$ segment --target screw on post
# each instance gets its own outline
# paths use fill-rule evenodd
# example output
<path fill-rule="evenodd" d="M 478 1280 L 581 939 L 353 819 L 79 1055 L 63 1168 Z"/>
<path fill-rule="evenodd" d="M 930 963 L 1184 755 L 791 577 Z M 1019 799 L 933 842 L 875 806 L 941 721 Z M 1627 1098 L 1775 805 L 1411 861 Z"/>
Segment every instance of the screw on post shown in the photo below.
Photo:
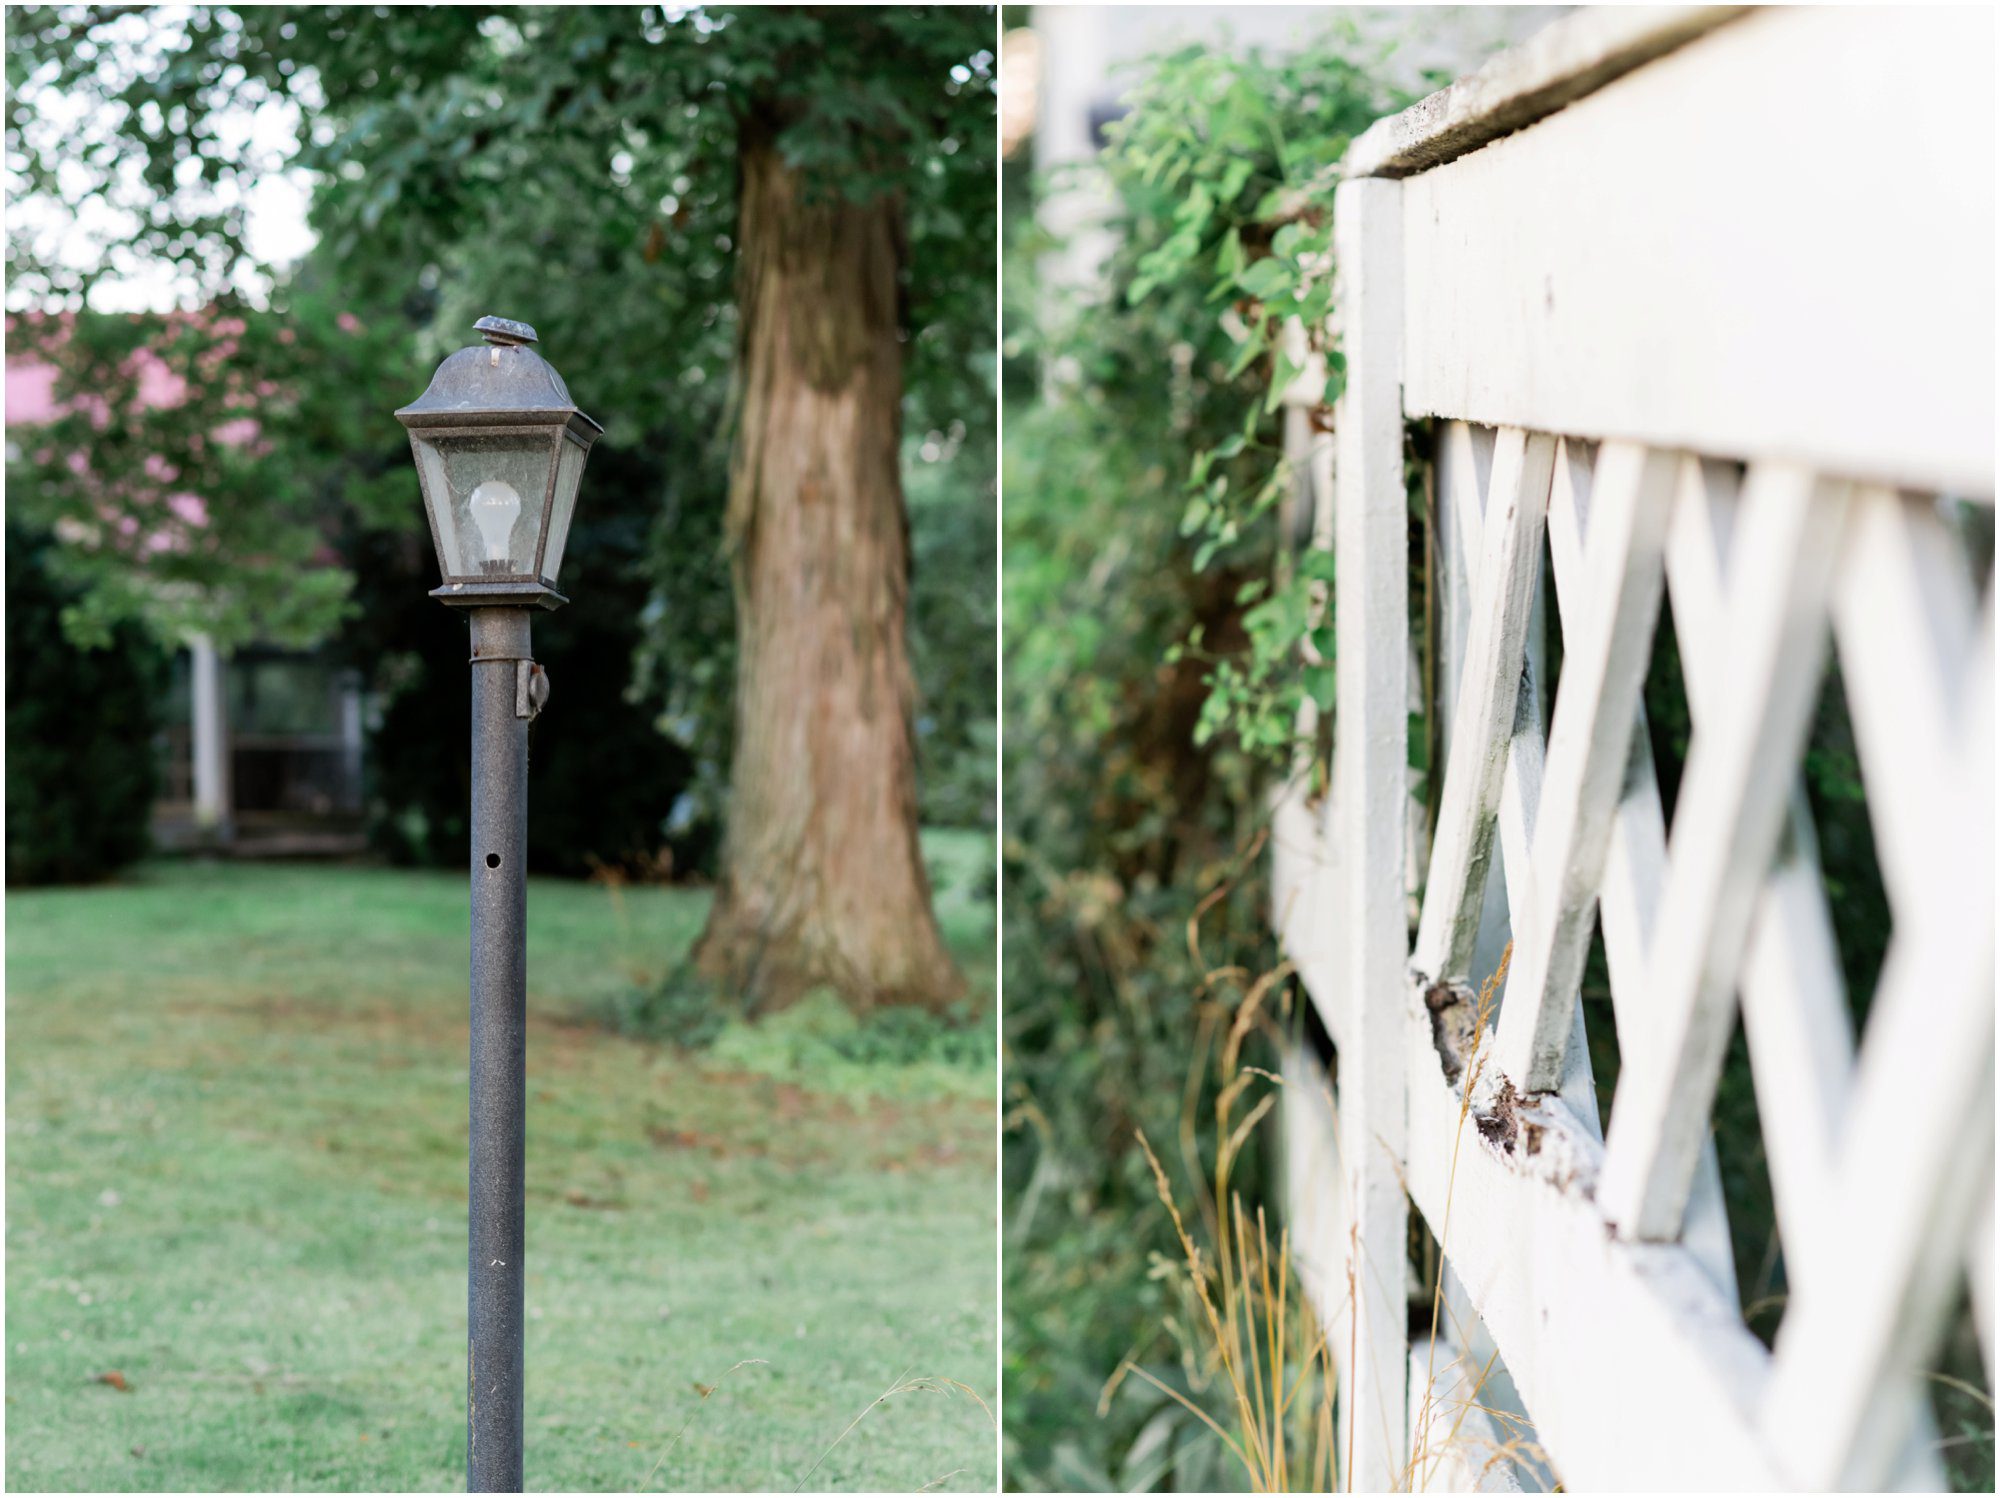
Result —
<path fill-rule="evenodd" d="M 547 676 L 532 659 L 531 612 L 568 602 L 555 588 L 585 460 L 602 427 L 576 407 L 558 373 L 533 349 L 538 335 L 527 323 L 487 316 L 474 325 L 486 341 L 448 356 L 419 400 L 395 413 L 408 429 L 443 581 L 431 596 L 467 614 L 470 638 L 472 783 L 471 787 L 467 1431 L 467 1479 L 469 1491 L 523 1491 L 523 1353 L 526 1103 L 526 821 L 529 724 L 548 698 Z"/>

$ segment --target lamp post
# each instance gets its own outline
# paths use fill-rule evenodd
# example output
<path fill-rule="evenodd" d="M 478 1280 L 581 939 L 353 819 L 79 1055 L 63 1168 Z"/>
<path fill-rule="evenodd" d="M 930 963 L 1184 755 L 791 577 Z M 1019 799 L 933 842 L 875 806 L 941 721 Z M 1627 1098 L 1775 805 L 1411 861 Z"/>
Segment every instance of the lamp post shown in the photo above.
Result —
<path fill-rule="evenodd" d="M 522 1492 L 526 932 L 525 861 L 528 725 L 547 695 L 547 678 L 531 658 L 530 611 L 567 602 L 555 588 L 584 462 L 602 428 L 575 406 L 559 374 L 532 349 L 537 334 L 525 323 L 485 316 L 475 325 L 486 341 L 448 356 L 419 400 L 395 413 L 409 432 L 443 582 L 430 596 L 467 611 L 471 642 L 470 1095 L 468 1350 L 468 1491 Z"/>

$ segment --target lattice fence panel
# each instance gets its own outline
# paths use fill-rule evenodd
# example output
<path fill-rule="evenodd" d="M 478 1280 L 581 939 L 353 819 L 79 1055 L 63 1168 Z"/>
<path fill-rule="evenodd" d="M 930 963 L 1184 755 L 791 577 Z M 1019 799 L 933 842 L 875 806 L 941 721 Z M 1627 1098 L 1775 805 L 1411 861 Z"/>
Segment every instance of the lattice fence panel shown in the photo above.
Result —
<path fill-rule="evenodd" d="M 1671 1399 L 1727 1429 L 1679 1468 L 1692 1481 L 1737 1475 L 1802 1486 L 1937 1485 L 1940 1478 L 1922 1378 L 1967 1269 L 1983 1316 L 1992 1170 L 1992 600 L 1989 564 L 1953 525 L 1951 503 L 1776 464 L 1739 465 L 1654 447 L 1443 424 L 1438 524 L 1451 527 L 1441 613 L 1463 618 L 1441 690 L 1450 744 L 1410 965 L 1407 1184 L 1467 1293 L 1448 1330 L 1461 1347 L 1476 1313 L 1538 1422 L 1533 1435 L 1558 1475 L 1587 1484 L 1616 1470 L 1586 1428 L 1599 1399 L 1573 1388 L 1580 1366 L 1617 1383 L 1614 1340 L 1644 1349 L 1621 1397 Z M 1801 766 L 1827 667 L 1838 659 L 1895 929 L 1864 1031 L 1854 1035 Z M 1727 1044 L 1740 1021 L 1748 1046 L 1791 1300 L 1769 1355 L 1743 1330 L 1710 1118 Z M 1298 856 L 1315 827 L 1281 819 L 1280 924 L 1339 1045 L 1355 1034 L 1355 1009 L 1296 906 L 1354 885 Z M 1671 600 L 1692 732 L 1670 826 L 1652 756 L 1642 693 L 1664 600 Z M 1412 1481 L 1436 1480 L 1436 1430 L 1482 1404 L 1461 1364 L 1411 1360 Z M 1620 1067 L 1603 1131 L 1580 986 L 1593 932 L 1602 934 Z M 1497 1005 L 1476 1014 L 1476 954 L 1496 850 L 1513 953 Z M 1545 733 L 1531 640 L 1545 555 L 1563 664 Z M 1345 842 L 1338 794 L 1316 830 L 1322 846 Z M 1361 1227 L 1336 1211 L 1334 1227 L 1358 1247 Z M 1357 1271 L 1370 1284 L 1392 1278 L 1380 1262 Z"/>
<path fill-rule="evenodd" d="M 1305 1046 L 1287 1062 L 1289 1186 L 1300 1258 L 1340 1359 L 1343 1481 L 1360 1490 L 1501 1483 L 1666 1490 L 1941 1484 L 1923 1377 L 1968 1288 L 1991 1383 L 1994 1130 L 1993 403 L 1991 15 L 1965 8 L 1586 8 L 1352 143 L 1332 203 L 1343 380 L 1327 445 L 1303 453 L 1317 496 L 1314 543 L 1335 550 L 1336 710 L 1325 797 L 1281 796 L 1273 823 L 1273 922 L 1332 1044 L 1332 1072 Z M 1850 728 L 1870 825 L 1816 820 L 1802 769 L 1818 721 Z M 1731 1248 L 1767 1207 L 1786 1296 L 1769 1344 L 1745 1322 L 1771 1275 Z M 1890 916 L 1882 967 L 1835 919 L 1864 885 Z M 1648 724 L 1649 673 L 1679 670 L 1687 724 Z M 1434 1338 L 1412 1279 L 1413 1240 L 1441 1255 Z M 1414 520 L 1404 480 L 1411 421 L 1437 483 Z M 1419 797 L 1407 756 L 1411 712 L 1444 749 Z M 1425 524 L 1429 595 L 1412 634 L 1412 526 Z M 1877 120 L 1929 121 L 1921 153 Z M 1755 1133 L 1764 1168 L 1717 1149 Z M 1477 996 L 1511 939 L 1504 985 Z"/>

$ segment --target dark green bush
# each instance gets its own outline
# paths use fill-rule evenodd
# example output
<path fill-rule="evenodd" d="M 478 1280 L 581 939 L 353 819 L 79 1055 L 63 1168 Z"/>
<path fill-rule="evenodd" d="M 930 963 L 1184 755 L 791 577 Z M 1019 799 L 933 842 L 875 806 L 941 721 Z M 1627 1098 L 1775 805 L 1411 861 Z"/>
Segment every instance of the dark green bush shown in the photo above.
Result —
<path fill-rule="evenodd" d="M 7 629 L 6 750 L 6 878 L 9 885 L 81 882 L 102 879 L 142 856 L 149 848 L 149 818 L 158 785 L 154 741 L 166 659 L 161 647 L 134 624 L 118 625 L 107 648 L 80 650 L 63 634 L 62 613 L 82 591 L 51 571 L 52 539 L 10 521 L 6 527 Z"/>
<path fill-rule="evenodd" d="M 603 1018 L 610 1028 L 624 1034 L 667 1043 L 689 1052 L 709 1049 L 730 1022 L 743 1016 L 741 1001 L 695 971 L 690 963 L 683 962 L 658 979 L 627 988 L 608 1001 Z"/>
<path fill-rule="evenodd" d="M 911 1065 L 928 1061 L 967 1067 L 990 1066 L 995 1058 L 995 1036 L 989 1013 L 966 1007 L 942 1015 L 910 1006 L 888 1006 L 865 1015 L 853 1031 L 829 1036 L 829 1048 L 848 1061 L 872 1065 Z"/>
<path fill-rule="evenodd" d="M 911 571 L 908 628 L 912 667 L 918 685 L 917 728 L 922 821 L 929 826 L 992 828 L 996 807 L 995 700 L 997 650 L 995 585 L 994 452 L 990 423 L 968 432 L 962 422 L 950 431 L 933 432 L 906 446 L 905 487 L 910 519 Z"/>

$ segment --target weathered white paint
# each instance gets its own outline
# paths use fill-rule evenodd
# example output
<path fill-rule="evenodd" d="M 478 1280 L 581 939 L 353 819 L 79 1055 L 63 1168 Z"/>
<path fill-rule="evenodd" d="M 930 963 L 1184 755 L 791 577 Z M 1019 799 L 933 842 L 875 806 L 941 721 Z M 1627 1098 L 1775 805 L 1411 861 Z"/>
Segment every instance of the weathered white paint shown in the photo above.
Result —
<path fill-rule="evenodd" d="M 1440 431 L 1435 460 L 1438 502 L 1437 535 L 1438 576 L 1434 588 L 1438 613 L 1433 712 L 1437 721 L 1439 743 L 1434 771 L 1440 789 L 1451 746 L 1451 724 L 1464 665 L 1471 609 L 1470 579 L 1479 559 L 1478 549 L 1496 435 L 1494 429 L 1453 422 Z M 1505 871 L 1489 868 L 1482 896 L 1470 973 L 1482 976 L 1495 971 L 1509 937 Z M 1539 652 L 1531 624 L 1530 665 Z M 1503 806 L 1509 794 L 1507 780 L 1502 776 Z"/>
<path fill-rule="evenodd" d="M 1405 1466 L 1408 1425 L 1403 1396 L 1407 1345 L 1404 1278 L 1407 1203 L 1397 1165 L 1404 1152 L 1404 1100 L 1400 1057 L 1407 1029 L 1402 978 L 1408 952 L 1402 883 L 1407 751 L 1406 678 L 1408 657 L 1405 496 L 1399 358 L 1401 312 L 1400 186 L 1388 181 L 1343 182 L 1335 196 L 1335 230 L 1340 308 L 1350 372 L 1336 411 L 1336 631 L 1345 642 L 1336 665 L 1338 765 L 1333 797 L 1344 841 L 1334 922 L 1341 933 L 1341 984 L 1350 996 L 1342 1098 L 1343 1160 L 1354 1238 L 1353 1366 L 1343 1400 L 1349 1485 L 1360 1491 L 1391 1487 Z"/>
<path fill-rule="evenodd" d="M 1936 833 L 1964 816 L 1956 785 L 1940 763 L 1957 741 L 1978 607 L 1964 559 L 1930 504 L 1874 488 L 1858 496 L 1837 590 L 1834 623 L 1851 704 L 1866 705 L 1852 714 L 1856 743 L 1868 780 L 1870 809 L 1884 884 L 1896 909 L 1913 908 L 1935 875 Z"/>
<path fill-rule="evenodd" d="M 1442 1327 L 1438 1336 L 1412 1339 L 1409 1363 L 1412 1465 L 1408 1487 L 1412 1492 L 1520 1492 L 1509 1450 L 1516 1439 L 1512 1431 L 1504 1433 L 1486 1408 L 1485 1371 Z"/>
<path fill-rule="evenodd" d="M 1822 1208 L 1852 1069 L 1852 1030 L 1802 789 L 1793 789 L 1785 849 L 1767 880 L 1742 976 L 1743 1019 L 1755 1083 L 1776 1213 L 1784 1231 L 1800 1240 L 1788 1257 L 1788 1279 L 1810 1274 L 1811 1248 L 1805 1232 Z"/>
<path fill-rule="evenodd" d="M 1825 1260 L 1806 1283 L 1796 1288 L 1777 1351 L 1778 1372 L 1766 1417 L 1772 1440 L 1804 1486 L 1869 1488 L 1878 1484 L 1903 1446 L 1905 1397 L 1944 1326 L 1965 1244 L 1994 1168 L 1992 866 L 1990 846 L 1940 858 L 1938 900 L 1914 926 L 1899 926 L 1886 962 L 1843 1138 L 1838 1179 L 1816 1231 Z M 1963 777 L 1970 810 L 1992 814 L 1990 748 L 1978 775 Z M 1943 890 L 1945 874 L 1958 876 L 1952 893 Z"/>
<path fill-rule="evenodd" d="M 1349 1217 L 1344 1200 L 1338 1124 L 1331 1081 L 1314 1055 L 1295 1046 L 1284 1053 L 1279 1107 L 1283 1131 L 1287 1227 L 1301 1282 L 1320 1316 L 1341 1385 L 1346 1385 L 1349 1342 L 1346 1332 L 1348 1309 L 1346 1274 L 1349 1257 Z"/>
<path fill-rule="evenodd" d="M 1993 493 L 1991 18 L 1962 12 L 1585 13 L 1362 141 L 1347 168 L 1400 189 L 1401 264 L 1351 179 L 1335 205 L 1345 286 L 1349 396 L 1340 456 L 1340 727 L 1332 797 L 1310 809 L 1292 792 L 1277 806 L 1279 929 L 1340 1051 L 1340 1088 L 1325 1095 L 1321 1148 L 1288 1160 L 1295 1213 L 1321 1172 L 1312 1291 L 1324 1314 L 1389 1331 L 1389 1201 L 1364 1197 L 1394 1173 L 1443 1245 L 1449 1291 L 1437 1359 L 1469 1346 L 1497 1349 L 1555 1474 L 1570 1490 L 1938 1485 L 1921 1373 L 1965 1275 L 1991 1362 L 1993 1110 L 1993 600 L 1977 598 L 1961 531 L 1918 492 Z M 1443 797 L 1404 990 L 1385 1004 L 1374 958 L 1401 945 L 1384 914 L 1401 893 L 1396 660 L 1405 647 L 1400 473 L 1392 483 L 1383 394 L 1400 377 L 1403 415 L 1442 415 L 1436 526 Z M 1896 927 L 1865 1035 L 1852 1035 L 1799 764 L 1830 634 L 1837 646 Z M 1707 1115 L 1740 996 L 1793 1298 L 1773 1357 L 1742 1327 Z M 1662 570 L 1670 590 L 1694 734 L 1670 839 L 1636 691 Z M 1609 1140 L 1598 1137 L 1576 980 L 1593 901 L 1604 937 L 1622 1065 Z M 1432 1348 L 1375 1389 L 1377 1358 L 1343 1367 L 1357 1434 L 1393 1402 L 1417 1451 L 1439 1424 L 1423 1397 Z M 1475 1037 L 1449 1010 L 1434 1036 L 1427 984 L 1483 977 L 1511 926 L 1519 944 L 1499 1031 Z M 1542 504 L 1565 670 L 1546 744 L 1536 676 Z M 1401 338 L 1352 319 L 1400 275 Z M 1412 1473 L 1420 1484 L 1469 1485 L 1468 1449 Z M 1381 1029 L 1394 1020 L 1405 1065 L 1385 1084 Z M 1915 122 L 1922 151 L 1874 127 L 1884 116 Z M 1880 198 L 1857 220 L 1846 186 L 1859 173 Z M 1365 529 L 1350 505 L 1362 493 L 1382 504 Z"/>
<path fill-rule="evenodd" d="M 1598 438 L 1623 438 L 1716 456 L 1790 459 L 1844 475 L 1991 496 L 1994 441 L 1994 18 L 1986 8 L 1907 7 L 1895 12 L 1846 8 L 1775 9 L 1730 22 L 1523 130 L 1405 181 L 1407 411 Z M 1857 180 L 1870 184 L 1865 212 L 1853 196 Z"/>
<path fill-rule="evenodd" d="M 1665 830 L 1643 706 L 1634 704 L 1628 782 L 1613 814 L 1599 898 L 1599 912 L 1613 992 L 1635 991 L 1664 869 Z M 1582 628 L 1588 584 L 1583 540 L 1590 512 L 1593 456 L 1587 444 L 1567 440 L 1560 446 L 1548 520 L 1548 534 L 1559 616 L 1564 633 Z M 1627 1043 L 1620 1019 L 1621 1044 Z"/>
<path fill-rule="evenodd" d="M 1840 969 L 1804 789 L 1795 782 L 1789 796 L 1787 825 L 1776 864 L 1766 880 L 1741 978 L 1743 1012 L 1779 1221 L 1790 1229 L 1808 1220 L 1819 1191 L 1851 1066 L 1852 1038 Z M 1689 459 L 1684 463 L 1669 540 L 1669 582 L 1676 615 L 1691 622 L 1678 633 L 1691 718 L 1698 727 L 1715 699 L 1711 688 L 1733 669 L 1728 635 L 1701 622 L 1721 618 L 1726 603 L 1722 582 L 1738 499 L 1738 485 L 1732 465 Z M 1659 818 L 1657 785 L 1649 766 L 1635 796 L 1650 800 L 1655 813 L 1632 824 L 1639 857 L 1663 868 L 1666 836 Z M 1640 992 L 1644 956 L 1612 941 L 1612 882 L 1607 878 L 1604 911 L 1614 987 Z M 1796 1274 L 1811 1248 L 1803 1244 L 1788 1255 L 1788 1270 Z M 1649 924 L 1657 892 L 1650 896 L 1644 919 Z M 1691 1202 L 1688 1231 L 1692 1234 L 1696 1208 Z M 1622 1043 L 1644 1044 L 1635 1035 Z"/>
<path fill-rule="evenodd" d="M 1336 1045 L 1344 1044 L 1351 1027 L 1339 1000 L 1340 954 L 1337 929 L 1327 914 L 1339 908 L 1338 846 L 1325 834 L 1332 810 L 1332 797 L 1309 800 L 1307 778 L 1295 775 L 1276 791 L 1271 802 L 1272 923 L 1286 955 Z"/>
<path fill-rule="evenodd" d="M 1777 1212 L 1786 1237 L 1787 1280 L 1793 1288 L 1816 1277 L 1824 1260 L 1821 1218 L 1852 1079 L 1853 1038 L 1804 787 L 1795 783 L 1788 798 L 1786 831 L 1774 867 L 1767 876 L 1740 981 L 1743 1018 L 1759 1099 L 1759 1118 Z M 1691 714 L 1697 729 L 1717 702 L 1716 686 L 1733 670 L 1732 643 L 1726 633 L 1701 624 L 1725 615 L 1724 581 L 1740 496 L 1731 465 L 1689 460 L 1685 464 L 1670 541 L 1670 575 L 1676 612 L 1693 622 L 1680 636 Z M 1943 1484 L 1926 1393 L 1912 1383 L 1884 1393 L 1892 1427 L 1908 1432 L 1888 1479 L 1903 1490 L 1934 1491 Z M 1846 551 L 1851 556 L 1859 542 L 1851 526 Z"/>
<path fill-rule="evenodd" d="M 1532 843 L 1540 806 L 1545 771 L 1544 744 L 1532 658 L 1524 664 L 1521 690 L 1517 695 L 1514 727 L 1508 743 L 1498 813 L 1501 861 L 1510 931 L 1515 912 L 1529 913 L 1538 909 L 1535 862 Z M 1598 1110 L 1581 997 L 1573 986 L 1560 1007 L 1566 1023 L 1564 1058 L 1551 1083 L 1590 1128 L 1598 1128 Z"/>
<path fill-rule="evenodd" d="M 1845 507 L 1845 490 L 1785 464 L 1753 467 L 1746 483 L 1725 611 L 1688 627 L 1724 630 L 1733 664 L 1691 745 L 1676 810 L 1668 869 L 1649 961 L 1645 1002 L 1658 1016 L 1650 1047 L 1627 1063 L 1614 1104 L 1599 1204 L 1626 1237 L 1659 1241 L 1678 1237 L 1694 1166 L 1735 1013 L 1734 981 L 1747 941 L 1757 893 L 1778 845 L 1788 790 L 1804 747 L 1824 656 L 1825 612 Z"/>
<path fill-rule="evenodd" d="M 1447 764 L 1414 959 L 1418 968 L 1439 981 L 1464 981 L 1468 974 L 1494 829 L 1493 814 L 1499 796 L 1519 686 L 1540 555 L 1544 513 L 1553 463 L 1554 442 L 1543 436 L 1505 430 L 1494 450 L 1491 497 L 1485 512 L 1465 662 L 1452 719 L 1451 738 L 1456 745 L 1476 745 L 1478 753 L 1459 753 Z"/>
<path fill-rule="evenodd" d="M 1476 1114 L 1462 1119 L 1459 1091 L 1445 1081 L 1427 1024 L 1409 1030 L 1410 1112 L 1408 1171 L 1411 1192 L 1501 1349 L 1543 1447 L 1570 1490 L 1759 1490 L 1783 1485 L 1750 1423 L 1769 1373 L 1765 1350 L 1743 1327 L 1735 1301 L 1678 1245 L 1632 1245 L 1610 1236 L 1589 1192 L 1603 1155 L 1589 1129 L 1556 1097 L 1533 1109 L 1545 1131 L 1537 1153 L 1506 1156 L 1482 1139 Z M 1674 1429 L 1700 1433 L 1699 1439 L 1672 1439 L 1661 1425 L 1669 1413 Z"/>
<path fill-rule="evenodd" d="M 1500 1065 L 1523 1091 L 1550 1091 L 1561 1084 L 1575 1001 L 1590 938 L 1596 898 L 1632 742 L 1633 714 L 1647 666 L 1662 585 L 1661 562 L 1674 466 L 1670 455 L 1609 443 L 1599 453 L 1592 520 L 1582 559 L 1589 586 L 1579 628 L 1567 630 L 1563 685 L 1549 737 L 1549 800 L 1535 824 L 1531 860 L 1538 881 L 1534 906 L 1516 916 L 1517 942 L 1498 1039 Z"/>
<path fill-rule="evenodd" d="M 1537 1438 L 1537 1433 L 1489 1327 L 1477 1313 L 1457 1272 L 1444 1260 L 1439 1301 L 1440 1329 L 1464 1348 L 1464 1355 L 1482 1373 L 1481 1401 L 1501 1433 L 1512 1441 L 1511 1459 L 1517 1484 L 1523 1491 L 1546 1492 L 1559 1483 Z"/>
<path fill-rule="evenodd" d="M 1485 874 L 1469 978 L 1497 971 L 1502 947 L 1497 940 L 1510 929 L 1513 913 L 1534 908 L 1534 868 L 1530 848 L 1540 800 L 1544 765 L 1541 697 L 1537 684 L 1541 634 L 1531 613 L 1521 681 L 1516 693 L 1513 723 L 1505 753 L 1498 808 L 1500 881 Z M 1470 440 L 1465 424 L 1451 424 L 1442 441 L 1459 459 L 1443 462 L 1453 514 L 1440 518 L 1444 531 L 1477 537 L 1483 526 L 1485 493 L 1474 485 L 1480 469 L 1467 461 L 1476 450 L 1490 456 L 1492 443 Z M 1558 1087 L 1580 1116 L 1594 1127 L 1598 1114 L 1593 1076 L 1590 1071 L 1580 998 L 1572 997 L 1572 1028 L 1580 1044 Z M 1449 613 L 1463 617 L 1480 556 L 1455 542 L 1445 549 L 1451 560 Z M 1441 677 L 1438 710 L 1449 726 L 1454 715 L 1461 672 L 1455 661 Z M 1448 725 L 1443 736 L 1444 761 L 1448 768 L 1456 742 Z"/>
<path fill-rule="evenodd" d="M 1623 795 L 1612 819 L 1600 909 L 1613 993 L 1613 1019 L 1621 1047 L 1641 1046 L 1645 1013 L 1641 1000 L 1646 938 L 1657 902 L 1665 860 L 1665 828 L 1641 710 L 1635 706 L 1632 757 Z M 1590 502 L 1594 455 L 1574 441 L 1558 444 L 1547 525 L 1558 612 L 1565 631 L 1579 630 L 1588 588 L 1584 541 Z M 1511 909 L 1526 910 L 1533 907 L 1533 855 L 1528 843 L 1541 783 L 1543 749 L 1538 719 L 1518 709 L 1498 816 L 1508 892 L 1497 913 L 1504 925 Z M 1737 1282 L 1713 1141 L 1704 1140 L 1683 1237 L 1688 1248 L 1719 1287 L 1733 1294 Z M 1467 461 L 1490 449 L 1466 423 L 1449 423 L 1441 437 L 1439 459 L 1459 524 L 1477 527 L 1481 499 L 1472 489 L 1481 472 Z M 1569 1046 L 1559 1090 L 1586 1125 L 1595 1130 L 1598 1112 L 1580 998 L 1575 998 Z M 1446 585 L 1458 593 L 1459 614 L 1470 588 L 1462 573 L 1452 573 Z M 1492 972 L 1499 958 L 1497 941 L 1474 972 Z M 1495 916 L 1490 904 L 1482 918 L 1482 942 L 1499 933 L 1488 930 Z M 1449 719 L 1452 703 L 1447 695 L 1439 707 Z M 1533 694 L 1522 693 L 1524 710 Z"/>
<path fill-rule="evenodd" d="M 1855 503 L 1836 618 L 1850 704 L 1871 793 L 1886 775 L 1918 777 L 1925 788 L 1899 787 L 1880 822 L 1908 819 L 1878 839 L 1886 875 L 1892 866 L 1891 839 L 1902 844 L 1906 864 L 1889 886 L 1896 924 L 1842 1123 L 1833 1174 L 1807 1230 L 1813 1267 L 1795 1288 L 1778 1347 L 1779 1372 L 1768 1417 L 1773 1438 L 1806 1482 L 1863 1488 L 1883 1481 L 1906 1446 L 1905 1409 L 1950 1306 L 1958 1266 L 1992 1189 L 1993 1149 L 1993 620 L 1974 624 L 1968 597 L 1945 578 L 1958 559 L 1914 540 L 1936 515 L 1889 491 L 1872 491 Z M 1888 641 L 1902 642 L 1900 671 L 1883 659 Z"/>
<path fill-rule="evenodd" d="M 1344 175 L 1403 177 L 1446 162 L 1520 129 L 1746 11 L 1746 6 L 1582 7 L 1398 115 L 1377 122 L 1355 140 L 1342 162 Z"/>

